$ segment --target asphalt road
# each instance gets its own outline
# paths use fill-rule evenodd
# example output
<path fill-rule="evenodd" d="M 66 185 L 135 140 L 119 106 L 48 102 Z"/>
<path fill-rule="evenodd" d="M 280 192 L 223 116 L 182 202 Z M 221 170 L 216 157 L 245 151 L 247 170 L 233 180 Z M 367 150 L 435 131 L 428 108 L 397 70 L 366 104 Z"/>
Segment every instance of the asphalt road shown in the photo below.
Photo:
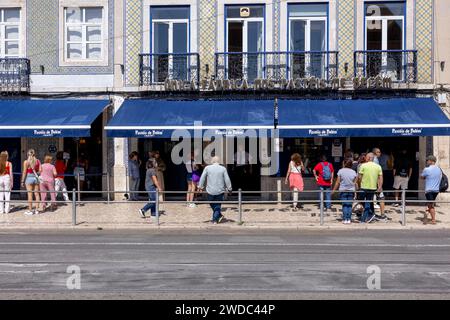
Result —
<path fill-rule="evenodd" d="M 89 231 L 0 232 L 0 299 L 35 299 L 110 298 L 169 299 L 283 299 L 360 298 L 364 299 L 429 298 L 450 298 L 450 231 L 309 231 L 277 231 L 231 232 L 216 230 L 202 231 Z M 380 271 L 379 282 L 372 277 L 369 283 L 375 286 L 380 283 L 380 289 L 368 290 L 367 280 L 373 274 L 367 272 L 370 267 Z M 66 272 L 71 265 L 80 268 L 80 278 Z M 68 290 L 67 285 L 68 277 L 72 286 L 81 285 L 81 289 Z"/>

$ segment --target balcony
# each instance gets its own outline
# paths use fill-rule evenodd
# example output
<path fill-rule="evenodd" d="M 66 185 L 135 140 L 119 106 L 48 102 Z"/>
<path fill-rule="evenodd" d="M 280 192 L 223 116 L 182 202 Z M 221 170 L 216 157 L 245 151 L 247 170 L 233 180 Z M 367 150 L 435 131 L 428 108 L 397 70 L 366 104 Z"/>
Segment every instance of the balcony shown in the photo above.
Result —
<path fill-rule="evenodd" d="M 417 50 L 372 50 L 370 51 L 355 51 L 354 56 L 354 68 L 356 77 L 375 77 L 380 75 L 386 77 L 390 77 L 393 82 L 406 83 L 413 83 L 417 82 Z"/>
<path fill-rule="evenodd" d="M 25 58 L 0 58 L 0 92 L 5 93 L 16 93 L 29 92 L 30 88 L 30 60 Z"/>
<path fill-rule="evenodd" d="M 334 51 L 315 51 L 303 52 L 291 51 L 289 52 L 259 52 L 255 53 L 243 52 L 236 52 L 216 53 L 215 57 L 216 73 L 216 79 L 239 80 L 246 79 L 248 82 L 252 82 L 256 79 L 268 79 L 278 81 L 285 79 L 307 78 L 312 77 L 328 80 L 338 77 L 338 52 Z"/>
<path fill-rule="evenodd" d="M 199 53 L 175 53 L 173 54 L 139 54 L 140 68 L 140 86 L 162 85 L 168 80 L 176 80 L 188 84 L 194 83 L 198 87 L 200 76 L 200 68 Z"/>

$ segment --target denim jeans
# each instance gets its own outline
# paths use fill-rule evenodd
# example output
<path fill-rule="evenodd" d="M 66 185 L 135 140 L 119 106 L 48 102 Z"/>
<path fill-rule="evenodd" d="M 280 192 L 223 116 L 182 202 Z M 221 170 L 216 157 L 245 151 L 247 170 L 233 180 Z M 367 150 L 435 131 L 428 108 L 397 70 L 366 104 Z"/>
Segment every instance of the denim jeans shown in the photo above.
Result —
<path fill-rule="evenodd" d="M 145 212 L 146 212 L 149 210 L 151 210 L 151 214 L 152 216 L 156 215 L 156 205 L 154 201 L 156 201 L 156 188 L 153 186 L 148 186 L 147 188 L 149 199 L 150 202 L 145 205 L 142 210 Z"/>
<path fill-rule="evenodd" d="M 331 187 L 329 186 L 319 186 L 321 191 L 322 190 L 325 191 L 324 194 L 325 205 L 324 207 L 328 209 L 331 209 Z M 320 199 L 320 193 L 319 195 L 319 201 Z"/>
<path fill-rule="evenodd" d="M 370 202 L 365 202 L 364 205 L 364 212 L 361 218 L 361 222 L 365 222 L 375 214 L 374 205 L 374 201 L 373 203 L 375 192 L 376 194 L 376 190 L 360 189 L 363 193 L 363 200 L 366 201 L 372 201 Z"/>
<path fill-rule="evenodd" d="M 134 178 L 130 177 L 130 200 L 138 200 L 138 193 L 132 192 L 135 191 L 139 191 L 140 179 L 141 178 Z"/>
<path fill-rule="evenodd" d="M 351 220 L 352 212 L 352 207 L 354 195 L 354 192 L 341 192 L 340 194 L 340 198 L 342 202 L 342 206 L 343 218 L 344 222 L 346 220 Z"/>
<path fill-rule="evenodd" d="M 211 203 L 210 205 L 213 211 L 213 214 L 212 221 L 218 222 L 219 218 L 222 216 L 221 211 L 221 203 Z M 211 195 L 209 193 L 207 197 L 208 201 L 223 201 L 224 197 L 224 194 L 215 195 Z"/>

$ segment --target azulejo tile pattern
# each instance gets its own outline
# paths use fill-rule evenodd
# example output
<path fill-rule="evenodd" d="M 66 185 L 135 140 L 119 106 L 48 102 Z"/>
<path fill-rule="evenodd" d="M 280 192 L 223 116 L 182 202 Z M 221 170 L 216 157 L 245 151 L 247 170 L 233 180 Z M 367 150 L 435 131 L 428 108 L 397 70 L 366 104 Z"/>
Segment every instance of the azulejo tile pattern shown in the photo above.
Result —
<path fill-rule="evenodd" d="M 355 5 L 356 5 L 355 0 L 339 0 L 338 3 L 338 37 L 339 59 L 339 74 L 344 77 L 349 76 L 353 76 L 353 61 L 354 39 L 354 27 L 355 19 L 354 15 Z M 348 63 L 348 70 L 347 75 L 345 72 L 345 63 Z"/>
<path fill-rule="evenodd" d="M 432 32 L 433 26 L 432 22 L 433 20 L 433 0 L 416 0 L 416 13 L 415 17 L 416 21 L 416 37 L 415 41 L 418 54 L 418 83 L 432 83 L 433 53 L 432 48 L 433 30 Z"/>
<path fill-rule="evenodd" d="M 207 64 L 209 67 L 209 76 L 213 75 L 215 71 L 214 69 L 215 59 L 214 54 L 216 50 L 217 20 L 217 10 L 216 1 L 208 0 L 199 0 L 199 5 L 200 7 L 198 19 L 199 19 L 199 49 L 201 68 L 201 76 L 203 77 L 207 76 L 205 68 Z"/>
<path fill-rule="evenodd" d="M 125 84 L 128 86 L 137 86 L 139 83 L 139 53 L 141 53 L 142 47 L 142 25 L 143 6 L 141 0 L 125 0 L 125 8 L 126 12 L 125 21 L 126 28 L 125 37 Z"/>
<path fill-rule="evenodd" d="M 113 74 L 113 57 L 114 39 L 113 35 L 114 7 L 114 0 L 109 0 L 108 4 L 109 10 L 108 23 L 109 44 L 109 65 L 105 67 L 94 67 L 90 66 L 82 67 L 59 67 L 59 54 L 64 54 L 59 52 L 59 25 L 61 17 L 59 17 L 59 1 L 55 0 L 33 0 L 27 2 L 27 57 L 31 62 L 31 73 L 41 73 L 40 65 L 44 65 L 45 74 Z"/>
<path fill-rule="evenodd" d="M 274 0 L 273 3 L 273 18 L 274 16 L 273 25 L 273 47 L 276 51 L 280 51 L 280 18 L 281 20 L 280 12 L 280 1 L 278 0 Z"/>

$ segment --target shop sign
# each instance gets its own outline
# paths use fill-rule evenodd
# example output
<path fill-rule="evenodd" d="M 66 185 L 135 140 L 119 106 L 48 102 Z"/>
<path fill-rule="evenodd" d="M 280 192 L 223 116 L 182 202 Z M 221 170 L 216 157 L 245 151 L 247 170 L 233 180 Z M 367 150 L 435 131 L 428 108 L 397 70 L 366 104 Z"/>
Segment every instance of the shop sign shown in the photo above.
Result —
<path fill-rule="evenodd" d="M 187 81 L 172 79 L 166 79 L 164 86 L 165 91 L 193 91 L 197 90 L 208 91 L 233 91 L 284 90 L 288 91 L 309 90 L 332 90 L 347 89 L 360 90 L 369 89 L 373 90 L 382 89 L 392 89 L 392 78 L 379 75 L 378 76 L 369 78 L 363 77 L 323 79 L 314 77 L 306 78 L 284 79 L 277 79 L 259 78 L 250 83 L 247 79 L 238 80 L 228 79 L 204 79 L 200 81 L 200 87 L 193 81 Z"/>
<path fill-rule="evenodd" d="M 149 137 L 162 136 L 163 134 L 163 130 L 135 130 L 135 136 L 138 137 L 146 138 Z"/>
<path fill-rule="evenodd" d="M 397 129 L 393 128 L 392 130 L 392 134 L 396 135 L 405 136 L 410 136 L 421 135 L 422 133 L 422 128 L 406 128 Z"/>
<path fill-rule="evenodd" d="M 336 129 L 327 129 L 311 130 L 312 129 L 308 130 L 308 134 L 312 136 L 325 137 L 333 136 L 337 136 L 338 134 L 338 130 Z"/>
<path fill-rule="evenodd" d="M 59 136 L 62 134 L 62 130 L 51 129 L 46 129 L 42 130 L 33 130 L 33 134 L 34 136 L 43 137 L 50 137 Z"/>

